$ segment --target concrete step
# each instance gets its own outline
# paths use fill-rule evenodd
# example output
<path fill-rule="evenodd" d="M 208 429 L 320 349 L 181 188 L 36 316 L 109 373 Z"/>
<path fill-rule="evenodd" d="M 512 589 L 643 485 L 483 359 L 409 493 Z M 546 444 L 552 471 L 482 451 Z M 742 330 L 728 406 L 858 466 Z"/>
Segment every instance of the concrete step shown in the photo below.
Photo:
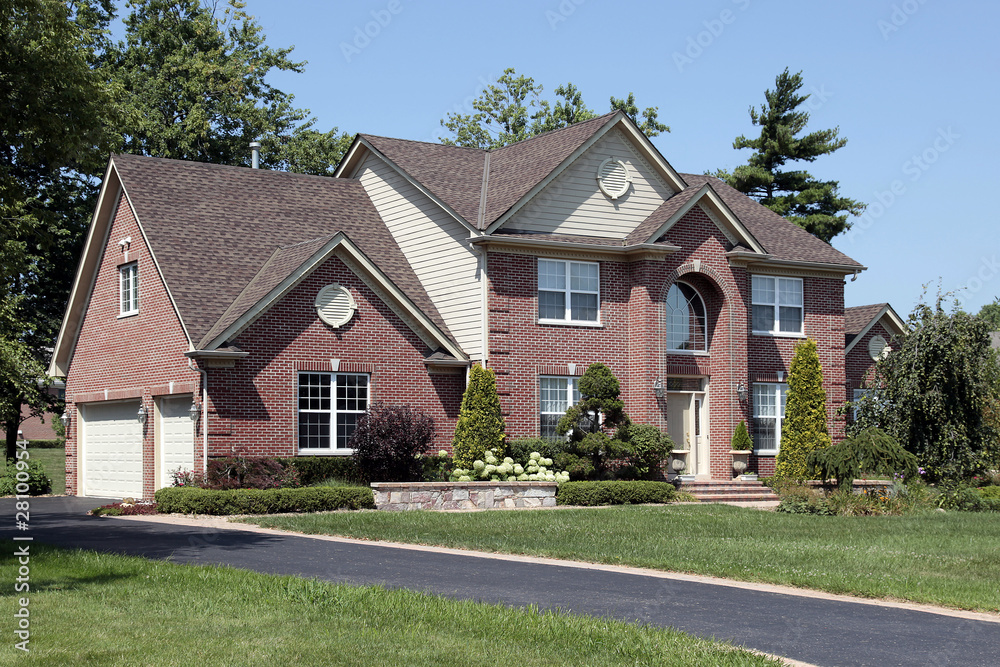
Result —
<path fill-rule="evenodd" d="M 778 497 L 770 488 L 758 482 L 753 482 L 738 480 L 731 481 L 721 480 L 711 480 L 707 481 L 682 482 L 678 490 L 691 494 L 703 502 L 744 502 L 777 501 Z"/>

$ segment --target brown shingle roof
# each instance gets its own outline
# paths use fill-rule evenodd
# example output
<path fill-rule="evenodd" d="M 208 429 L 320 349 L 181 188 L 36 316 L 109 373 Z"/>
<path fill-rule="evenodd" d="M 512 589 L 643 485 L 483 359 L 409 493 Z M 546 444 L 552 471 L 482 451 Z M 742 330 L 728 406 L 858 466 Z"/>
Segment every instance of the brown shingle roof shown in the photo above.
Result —
<path fill-rule="evenodd" d="M 297 267 L 296 262 L 308 248 L 293 245 L 310 239 L 313 245 L 343 231 L 392 282 L 450 338 L 449 330 L 358 181 L 128 155 L 116 155 L 112 158 L 192 341 L 198 344 L 223 317 L 232 322 L 250 306 L 254 295 L 263 294 Z"/>
<path fill-rule="evenodd" d="M 844 308 L 845 321 L 845 333 L 848 338 L 848 341 L 861 332 L 888 304 L 886 303 L 875 304 Z"/>
<path fill-rule="evenodd" d="M 501 216 L 555 169 L 582 144 L 602 128 L 616 112 L 611 113 L 558 130 L 554 130 L 492 151 L 388 138 L 364 134 L 360 136 L 474 227 L 478 224 L 483 182 L 483 169 L 489 153 L 488 194 L 482 228 L 484 229 Z"/>
<path fill-rule="evenodd" d="M 811 262 L 862 267 L 862 265 L 813 235 L 716 178 L 705 175 L 680 174 L 691 187 L 699 187 L 708 182 L 753 236 L 774 259 L 802 262 Z"/>

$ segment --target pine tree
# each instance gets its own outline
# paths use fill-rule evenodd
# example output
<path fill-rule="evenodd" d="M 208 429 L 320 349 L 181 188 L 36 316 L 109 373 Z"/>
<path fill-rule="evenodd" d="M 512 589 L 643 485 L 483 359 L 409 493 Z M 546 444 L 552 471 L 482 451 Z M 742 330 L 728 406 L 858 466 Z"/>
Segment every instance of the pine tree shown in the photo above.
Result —
<path fill-rule="evenodd" d="M 815 131 L 800 137 L 809 119 L 809 113 L 798 108 L 811 96 L 797 93 L 803 85 L 801 72 L 790 74 L 787 68 L 775 79 L 775 89 L 765 91 L 766 102 L 758 110 L 751 106 L 749 112 L 753 124 L 761 128 L 760 137 L 749 139 L 741 135 L 734 140 L 734 149 L 752 148 L 755 152 L 746 165 L 739 166 L 730 173 L 721 169 L 714 174 L 734 188 L 752 197 L 771 210 L 797 224 L 810 233 L 827 242 L 850 227 L 848 215 L 860 215 L 867 205 L 839 195 L 839 181 L 820 181 L 804 170 L 782 170 L 786 163 L 799 161 L 812 162 L 818 157 L 832 153 L 846 145 L 848 139 L 839 137 L 839 128 Z"/>
<path fill-rule="evenodd" d="M 822 370 L 815 341 L 808 339 L 797 345 L 790 367 L 788 382 L 789 386 L 785 414 L 782 424 L 780 449 L 776 462 L 776 476 L 785 479 L 804 479 L 807 474 L 807 458 L 810 452 L 831 446 L 832 442 L 827 430 L 826 395 L 823 386 Z"/>
<path fill-rule="evenodd" d="M 476 364 L 471 368 L 468 386 L 464 394 L 453 440 L 453 450 L 455 465 L 460 468 L 470 468 L 476 459 L 483 459 L 486 449 L 492 449 L 498 458 L 503 458 L 505 443 L 505 424 L 502 414 L 493 371 Z"/>

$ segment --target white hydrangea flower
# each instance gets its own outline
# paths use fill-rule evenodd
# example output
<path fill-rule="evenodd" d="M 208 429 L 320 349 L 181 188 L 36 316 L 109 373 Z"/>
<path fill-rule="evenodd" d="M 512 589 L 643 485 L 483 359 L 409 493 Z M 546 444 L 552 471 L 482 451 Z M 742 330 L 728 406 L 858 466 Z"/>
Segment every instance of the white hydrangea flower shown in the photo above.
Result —
<path fill-rule="evenodd" d="M 532 452 L 529 457 L 530 461 L 535 461 L 540 460 L 541 456 L 539 452 Z"/>
<path fill-rule="evenodd" d="M 458 478 L 459 483 L 460 482 L 472 482 L 471 478 L 467 475 L 463 475 Z"/>

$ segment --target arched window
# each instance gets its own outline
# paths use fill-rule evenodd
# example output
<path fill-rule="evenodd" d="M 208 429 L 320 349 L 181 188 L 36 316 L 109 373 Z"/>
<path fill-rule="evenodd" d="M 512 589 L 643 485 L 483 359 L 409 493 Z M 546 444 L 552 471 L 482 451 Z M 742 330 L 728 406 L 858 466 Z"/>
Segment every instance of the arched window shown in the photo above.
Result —
<path fill-rule="evenodd" d="M 671 285 L 666 298 L 666 326 L 667 352 L 678 351 L 707 351 L 707 334 L 705 305 L 698 293 L 692 286 L 679 282 Z"/>

